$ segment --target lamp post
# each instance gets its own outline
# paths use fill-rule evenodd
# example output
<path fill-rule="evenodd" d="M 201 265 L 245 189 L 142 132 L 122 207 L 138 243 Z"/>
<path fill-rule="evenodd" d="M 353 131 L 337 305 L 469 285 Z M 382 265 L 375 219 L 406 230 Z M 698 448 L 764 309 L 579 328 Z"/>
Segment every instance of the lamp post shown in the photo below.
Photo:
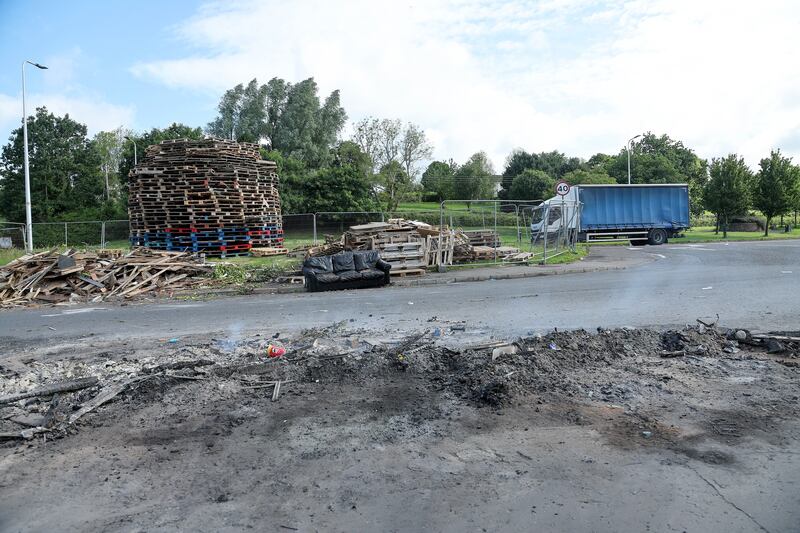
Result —
<path fill-rule="evenodd" d="M 135 167 L 138 163 L 137 158 L 137 146 L 135 141 L 136 140 L 129 136 L 126 136 L 123 138 L 132 142 L 134 147 L 134 165 Z"/>
<path fill-rule="evenodd" d="M 632 184 L 631 183 L 631 143 L 636 139 L 643 136 L 640 134 L 635 136 L 628 140 L 627 144 L 628 174 L 628 185 Z"/>
<path fill-rule="evenodd" d="M 27 125 L 26 98 L 25 69 L 25 64 L 30 64 L 40 69 L 48 69 L 44 65 L 26 60 L 22 64 L 22 85 L 23 107 L 23 130 L 24 152 L 24 179 L 25 199 L 26 221 L 26 231 L 27 235 L 26 242 L 26 251 L 30 254 L 33 250 L 33 235 L 32 226 L 31 203 L 28 144 Z"/>

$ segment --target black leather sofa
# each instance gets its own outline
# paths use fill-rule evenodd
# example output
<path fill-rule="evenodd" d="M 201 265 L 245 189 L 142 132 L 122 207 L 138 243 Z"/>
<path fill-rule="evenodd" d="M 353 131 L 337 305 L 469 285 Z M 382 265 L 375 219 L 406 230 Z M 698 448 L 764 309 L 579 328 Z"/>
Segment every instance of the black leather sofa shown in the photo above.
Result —
<path fill-rule="evenodd" d="M 326 256 L 311 257 L 304 260 L 302 270 L 305 280 L 305 286 L 307 290 L 312 292 L 330 290 L 373 287 L 383 286 L 390 283 L 390 273 L 391 265 L 381 259 L 378 250 L 369 251 L 344 251 L 334 255 Z"/>

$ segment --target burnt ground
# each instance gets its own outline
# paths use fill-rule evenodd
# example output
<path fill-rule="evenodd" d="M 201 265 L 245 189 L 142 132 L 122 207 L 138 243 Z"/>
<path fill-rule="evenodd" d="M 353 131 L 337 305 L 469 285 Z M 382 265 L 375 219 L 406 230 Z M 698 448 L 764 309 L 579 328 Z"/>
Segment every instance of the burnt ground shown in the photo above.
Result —
<path fill-rule="evenodd" d="M 672 331 L 622 329 L 596 332 L 572 331 L 522 339 L 492 360 L 493 346 L 477 344 L 468 330 L 433 319 L 426 330 L 397 332 L 360 331 L 341 324 L 277 340 L 238 333 L 148 342 L 9 346 L 0 362 L 0 395 L 87 375 L 99 377 L 96 387 L 0 405 L 0 529 L 4 531 L 235 531 L 249 529 L 260 531 L 797 531 L 800 515 L 798 346 L 787 342 L 778 353 L 733 339 L 733 332 L 703 327 Z M 129 383 L 118 396 L 70 425 L 68 418 L 94 397 L 122 382 Z M 289 350 L 283 359 L 265 358 L 268 343 L 279 342 Z M 277 401 L 272 401 L 274 380 L 287 380 Z M 27 428 L 29 438 L 11 438 Z"/>

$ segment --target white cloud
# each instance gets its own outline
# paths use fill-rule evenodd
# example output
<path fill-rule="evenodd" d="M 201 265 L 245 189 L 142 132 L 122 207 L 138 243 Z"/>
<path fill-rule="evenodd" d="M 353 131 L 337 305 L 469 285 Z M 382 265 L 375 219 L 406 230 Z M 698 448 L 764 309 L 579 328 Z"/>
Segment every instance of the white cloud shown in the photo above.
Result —
<path fill-rule="evenodd" d="M 674 0 L 633 0 L 625 3 L 572 0 L 550 0 L 545 2 L 456 0 L 436 2 L 262 2 L 210 3 L 176 29 L 179 37 L 197 49 L 195 56 L 135 64 L 132 73 L 172 87 L 218 94 L 237 83 L 257 77 L 264 81 L 274 76 L 296 81 L 313 75 L 324 92 L 341 88 L 344 106 L 353 120 L 368 115 L 403 118 L 424 126 L 436 145 L 436 157 L 464 160 L 473 152 L 484 148 L 499 167 L 514 146 L 536 151 L 556 149 L 585 157 L 599 151 L 616 152 L 630 135 L 649 130 L 681 139 L 705 158 L 739 151 L 752 166 L 782 139 L 793 138 L 800 123 L 800 71 L 795 68 L 793 39 L 800 24 L 800 6 L 791 0 L 760 3 Z"/>
<path fill-rule="evenodd" d="M 67 114 L 73 119 L 86 125 L 90 136 L 101 130 L 110 130 L 122 125 L 133 125 L 135 111 L 132 106 L 121 106 L 86 97 L 74 97 L 56 93 L 38 94 L 27 94 L 27 111 L 29 115 L 34 115 L 36 107 L 46 106 L 49 111 L 60 116 Z M 10 132 L 21 125 L 22 107 L 21 96 L 12 96 L 0 93 L 0 131 Z"/>

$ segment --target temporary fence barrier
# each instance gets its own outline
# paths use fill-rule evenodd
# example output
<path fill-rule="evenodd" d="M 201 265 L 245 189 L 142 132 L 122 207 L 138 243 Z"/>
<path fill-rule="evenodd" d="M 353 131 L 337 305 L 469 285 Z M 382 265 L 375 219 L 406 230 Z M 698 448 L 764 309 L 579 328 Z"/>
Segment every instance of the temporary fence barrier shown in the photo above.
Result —
<path fill-rule="evenodd" d="M 0 249 L 17 248 L 25 248 L 26 240 L 26 236 L 25 225 L 21 223 L 5 222 L 0 222 Z"/>
<path fill-rule="evenodd" d="M 384 212 L 380 211 L 350 211 L 346 212 L 318 212 L 314 213 L 314 222 L 313 241 L 315 244 L 321 240 L 324 240 L 324 236 L 329 234 L 338 236 L 345 232 L 350 226 L 386 220 Z"/>
<path fill-rule="evenodd" d="M 528 251 L 534 254 L 533 258 L 542 264 L 568 251 L 576 252 L 582 206 L 581 202 L 569 201 L 564 201 L 560 203 L 556 202 L 543 204 L 537 206 L 523 208 L 520 212 L 522 222 L 527 231 Z"/>

